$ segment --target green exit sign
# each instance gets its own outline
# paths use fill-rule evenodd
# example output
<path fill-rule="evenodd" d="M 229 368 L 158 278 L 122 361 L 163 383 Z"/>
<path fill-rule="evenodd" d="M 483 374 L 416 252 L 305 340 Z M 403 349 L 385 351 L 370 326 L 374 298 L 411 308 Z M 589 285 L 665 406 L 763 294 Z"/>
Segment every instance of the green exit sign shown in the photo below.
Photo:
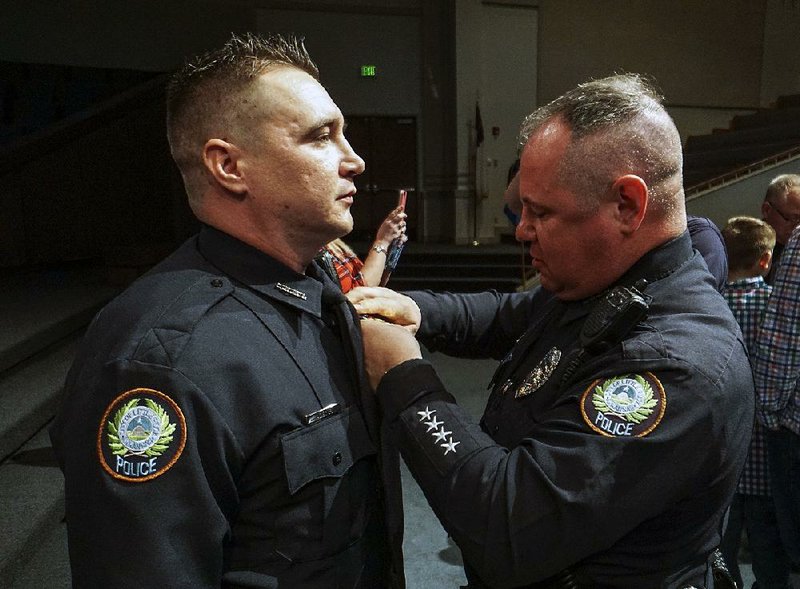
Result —
<path fill-rule="evenodd" d="M 361 77 L 376 77 L 376 65 L 362 65 L 360 69 L 360 73 Z"/>

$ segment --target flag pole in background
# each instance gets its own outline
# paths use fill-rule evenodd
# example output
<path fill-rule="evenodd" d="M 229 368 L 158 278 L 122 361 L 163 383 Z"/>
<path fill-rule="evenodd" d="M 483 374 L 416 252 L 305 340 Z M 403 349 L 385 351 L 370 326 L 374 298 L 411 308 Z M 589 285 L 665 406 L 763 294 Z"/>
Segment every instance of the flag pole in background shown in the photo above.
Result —
<path fill-rule="evenodd" d="M 473 245 L 479 245 L 478 234 L 478 202 L 480 198 L 482 189 L 482 174 L 480 171 L 481 160 L 477 154 L 484 140 L 484 131 L 480 108 L 478 99 L 476 100 L 475 107 L 475 117 L 474 121 L 475 127 L 475 176 L 473 202 Z"/>

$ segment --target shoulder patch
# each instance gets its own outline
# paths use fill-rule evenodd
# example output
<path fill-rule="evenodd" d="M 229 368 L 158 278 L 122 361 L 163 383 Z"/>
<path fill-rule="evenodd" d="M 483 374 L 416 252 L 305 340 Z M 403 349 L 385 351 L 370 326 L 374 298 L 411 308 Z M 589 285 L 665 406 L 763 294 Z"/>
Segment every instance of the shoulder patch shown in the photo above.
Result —
<path fill-rule="evenodd" d="M 666 407 L 666 394 L 660 382 L 652 373 L 624 375 L 604 380 L 598 378 L 586 389 L 580 400 L 580 408 L 584 420 L 589 427 L 602 435 L 614 437 L 644 437 L 653 431 L 658 425 L 663 417 Z"/>
<path fill-rule="evenodd" d="M 130 482 L 143 482 L 151 480 L 163 474 L 172 467 L 182 454 L 186 441 L 186 424 L 184 416 L 178 405 L 164 393 L 149 388 L 136 388 L 123 393 L 114 399 L 107 408 L 100 423 L 97 439 L 97 452 L 100 463 L 104 470 L 114 478 Z"/>

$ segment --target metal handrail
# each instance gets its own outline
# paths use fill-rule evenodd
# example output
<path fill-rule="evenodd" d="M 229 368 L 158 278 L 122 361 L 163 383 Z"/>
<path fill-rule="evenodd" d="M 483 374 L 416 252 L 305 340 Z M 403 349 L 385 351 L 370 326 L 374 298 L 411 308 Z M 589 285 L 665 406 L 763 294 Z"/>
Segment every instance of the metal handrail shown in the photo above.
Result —
<path fill-rule="evenodd" d="M 721 187 L 740 179 L 744 176 L 748 176 L 752 174 L 777 165 L 800 155 L 800 145 L 790 149 L 735 169 L 692 186 L 685 188 L 685 197 L 687 201 L 696 198 L 702 193 L 712 189 Z"/>

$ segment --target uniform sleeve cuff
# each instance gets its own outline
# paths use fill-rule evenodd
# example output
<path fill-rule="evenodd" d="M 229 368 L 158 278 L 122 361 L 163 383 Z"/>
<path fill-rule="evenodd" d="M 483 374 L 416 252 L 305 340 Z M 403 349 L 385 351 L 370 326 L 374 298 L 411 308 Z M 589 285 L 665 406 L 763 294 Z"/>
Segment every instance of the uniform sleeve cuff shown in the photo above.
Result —
<path fill-rule="evenodd" d="M 433 367 L 428 361 L 420 359 L 413 359 L 402 363 L 388 371 L 381 380 L 377 388 L 376 395 L 383 409 L 385 419 L 389 421 L 395 420 L 400 413 L 423 397 L 429 399 L 433 398 L 453 401 L 452 397 L 446 390 Z"/>

